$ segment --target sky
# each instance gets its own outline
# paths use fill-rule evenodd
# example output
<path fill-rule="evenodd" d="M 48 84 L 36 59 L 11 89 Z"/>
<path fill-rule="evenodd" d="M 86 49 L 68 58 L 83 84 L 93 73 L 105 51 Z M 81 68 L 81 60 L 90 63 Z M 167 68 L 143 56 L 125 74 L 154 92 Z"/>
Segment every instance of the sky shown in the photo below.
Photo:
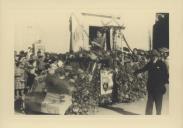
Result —
<path fill-rule="evenodd" d="M 69 43 L 70 39 L 69 26 L 69 18 L 72 13 L 76 14 L 81 23 L 86 23 L 88 18 L 80 19 L 80 13 L 82 12 L 100 14 L 118 16 L 122 19 L 118 22 L 126 27 L 124 31 L 125 36 L 131 48 L 138 48 L 146 50 L 150 49 L 149 48 L 149 31 L 152 35 L 152 28 L 155 21 L 155 12 L 151 11 L 132 10 L 118 9 L 108 10 L 110 9 L 79 9 L 81 10 L 75 9 L 61 8 L 57 7 L 56 9 L 47 9 L 49 8 L 44 9 L 37 7 L 36 9 L 28 8 L 17 8 L 13 11 L 14 32 L 14 36 L 15 50 L 19 51 L 28 48 L 31 44 L 37 40 L 42 40 L 42 43 L 46 46 L 46 51 L 59 53 L 63 53 L 69 51 Z M 92 18 L 93 22 L 95 22 L 95 18 Z"/>

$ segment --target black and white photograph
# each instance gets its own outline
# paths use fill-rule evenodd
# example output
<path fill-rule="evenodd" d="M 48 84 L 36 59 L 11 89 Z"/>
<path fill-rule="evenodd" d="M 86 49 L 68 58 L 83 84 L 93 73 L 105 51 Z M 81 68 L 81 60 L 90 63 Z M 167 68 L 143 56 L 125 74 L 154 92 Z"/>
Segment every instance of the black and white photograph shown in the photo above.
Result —
<path fill-rule="evenodd" d="M 168 89 L 169 79 L 168 65 L 169 51 L 169 12 L 159 12 L 150 13 L 134 12 L 118 12 L 111 14 L 103 12 L 92 11 L 80 12 L 64 12 L 58 13 L 53 12 L 49 16 L 44 12 L 31 12 L 29 15 L 23 16 L 24 14 L 15 13 L 16 20 L 15 29 L 14 74 L 14 103 L 15 114 L 47 114 L 70 115 L 139 115 L 168 114 L 169 104 L 169 93 Z M 138 19 L 133 17 L 138 14 Z M 144 17 L 148 18 L 144 21 Z"/>

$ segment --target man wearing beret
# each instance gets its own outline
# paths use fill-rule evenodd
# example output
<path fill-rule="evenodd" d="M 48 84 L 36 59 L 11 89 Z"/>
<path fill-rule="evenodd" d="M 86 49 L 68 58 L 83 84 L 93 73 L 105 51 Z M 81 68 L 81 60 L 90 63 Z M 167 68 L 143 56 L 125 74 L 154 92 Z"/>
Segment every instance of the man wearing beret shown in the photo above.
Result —
<path fill-rule="evenodd" d="M 162 104 L 163 96 L 166 91 L 165 84 L 169 83 L 168 82 L 169 76 L 166 64 L 162 61 L 159 59 L 160 55 L 160 53 L 156 50 L 152 50 L 151 57 L 151 58 L 150 62 L 143 67 L 143 68 L 136 71 L 133 73 L 136 75 L 143 72 L 148 71 L 148 79 L 147 84 L 148 98 L 146 108 L 146 115 L 152 115 L 153 105 L 155 101 L 156 110 L 156 114 L 158 115 L 161 115 Z"/>

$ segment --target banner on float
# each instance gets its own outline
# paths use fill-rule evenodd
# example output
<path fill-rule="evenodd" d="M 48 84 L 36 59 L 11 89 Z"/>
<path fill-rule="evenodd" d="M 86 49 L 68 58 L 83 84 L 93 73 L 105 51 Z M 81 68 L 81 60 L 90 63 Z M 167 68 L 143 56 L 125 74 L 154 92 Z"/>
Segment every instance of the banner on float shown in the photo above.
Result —
<path fill-rule="evenodd" d="M 101 80 L 100 84 L 101 82 L 100 86 L 102 87 L 100 87 L 101 93 L 101 95 L 111 94 L 112 93 L 113 85 L 113 73 L 109 70 L 101 70 L 100 74 Z"/>

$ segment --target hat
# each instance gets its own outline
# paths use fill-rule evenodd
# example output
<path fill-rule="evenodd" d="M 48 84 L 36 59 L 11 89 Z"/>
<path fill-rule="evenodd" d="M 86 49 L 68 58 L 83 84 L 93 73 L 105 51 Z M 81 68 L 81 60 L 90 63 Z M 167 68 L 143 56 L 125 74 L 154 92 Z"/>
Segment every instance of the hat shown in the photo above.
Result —
<path fill-rule="evenodd" d="M 161 48 L 159 51 L 164 53 L 168 53 L 169 51 L 169 49 L 167 48 Z"/>
<path fill-rule="evenodd" d="M 155 49 L 153 49 L 151 53 L 154 57 L 155 56 L 159 57 L 160 55 L 160 53 Z"/>

